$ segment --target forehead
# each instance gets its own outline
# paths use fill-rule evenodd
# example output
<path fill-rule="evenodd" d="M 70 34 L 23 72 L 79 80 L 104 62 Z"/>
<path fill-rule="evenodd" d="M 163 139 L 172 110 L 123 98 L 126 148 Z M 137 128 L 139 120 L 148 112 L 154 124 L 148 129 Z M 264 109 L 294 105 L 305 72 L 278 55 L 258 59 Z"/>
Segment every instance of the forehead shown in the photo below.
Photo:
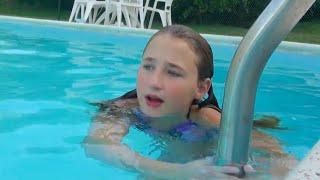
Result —
<path fill-rule="evenodd" d="M 197 56 L 194 51 L 186 41 L 186 40 L 179 38 L 174 37 L 168 34 L 160 34 L 153 38 L 147 46 L 143 56 L 146 57 L 152 57 L 156 59 L 160 59 L 177 63 L 189 63 L 189 64 L 194 66 L 198 64 L 198 60 Z"/>

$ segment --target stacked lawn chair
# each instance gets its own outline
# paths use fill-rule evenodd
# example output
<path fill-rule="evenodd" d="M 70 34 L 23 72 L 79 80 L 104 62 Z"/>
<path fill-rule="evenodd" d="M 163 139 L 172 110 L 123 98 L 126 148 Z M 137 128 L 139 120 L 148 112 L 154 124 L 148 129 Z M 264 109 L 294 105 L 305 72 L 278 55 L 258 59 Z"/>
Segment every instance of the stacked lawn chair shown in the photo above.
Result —
<path fill-rule="evenodd" d="M 144 22 L 147 11 L 152 11 L 149 23 L 149 28 L 151 27 L 154 15 L 156 12 L 159 13 L 163 26 L 171 25 L 171 5 L 173 0 L 155 0 L 153 7 L 149 7 L 149 0 L 146 0 L 145 6 L 143 3 L 143 0 L 75 0 L 69 20 L 69 22 L 89 23 L 94 24 L 114 25 L 118 26 L 137 27 L 144 28 Z M 164 9 L 157 8 L 158 3 L 164 3 Z M 122 17 L 124 17 L 124 21 L 122 21 Z"/>
<path fill-rule="evenodd" d="M 148 28 L 150 29 L 152 25 L 153 20 L 155 13 L 157 13 L 161 16 L 160 17 L 163 27 L 170 25 L 172 25 L 171 14 L 171 8 L 173 0 L 155 0 L 155 1 L 152 7 L 146 6 L 145 9 L 145 16 L 148 11 L 151 11 L 151 16 L 149 20 L 149 23 Z M 147 5 L 149 4 L 148 1 L 150 0 L 147 0 Z M 162 3 L 162 7 L 161 5 Z"/>
<path fill-rule="evenodd" d="M 96 20 L 98 15 L 101 10 L 101 9 L 105 7 L 105 1 L 101 0 L 75 0 L 74 3 L 69 20 L 69 22 L 73 22 L 73 21 L 77 22 L 86 23 L 94 23 Z"/>
<path fill-rule="evenodd" d="M 129 27 L 135 27 L 139 26 L 140 28 L 144 28 L 144 11 L 143 0 L 106 0 L 106 4 L 105 23 L 103 24 L 110 24 L 114 23 L 115 18 L 117 19 L 116 24 L 117 26 L 121 26 L 122 22 L 122 13 L 125 19 L 125 25 Z M 116 17 L 114 14 L 114 8 L 112 7 L 116 7 Z M 110 18 L 111 15 L 111 20 Z"/>

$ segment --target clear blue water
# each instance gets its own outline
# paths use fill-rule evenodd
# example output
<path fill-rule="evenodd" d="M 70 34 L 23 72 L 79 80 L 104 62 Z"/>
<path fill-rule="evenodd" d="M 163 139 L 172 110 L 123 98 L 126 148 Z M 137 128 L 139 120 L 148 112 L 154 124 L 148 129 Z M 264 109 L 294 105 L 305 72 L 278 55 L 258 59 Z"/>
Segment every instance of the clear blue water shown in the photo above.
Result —
<path fill-rule="evenodd" d="M 80 143 L 86 134 L 92 117 L 96 112 L 96 108 L 91 106 L 86 102 L 114 98 L 135 87 L 136 72 L 139 64 L 141 54 L 149 36 L 116 32 L 112 33 L 106 31 L 82 29 L 52 25 L 18 21 L 0 20 L 0 161 L 0 179 L 103 179 L 111 177 L 115 179 L 136 179 L 138 175 L 86 157 Z M 268 63 L 260 81 L 256 99 L 255 114 L 260 115 L 264 114 L 278 116 L 281 120 L 281 126 L 288 130 L 265 130 L 263 131 L 277 138 L 283 145 L 284 150 L 300 160 L 320 137 L 320 68 L 319 55 L 303 54 L 296 52 L 275 52 Z M 231 58 L 236 48 L 234 45 L 216 44 L 210 41 L 215 55 L 215 91 L 221 105 L 224 85 Z M 156 158 L 158 151 L 148 154 L 148 148 L 152 144 L 152 140 L 144 134 L 133 129 L 125 140 L 132 148 L 143 154 Z"/>

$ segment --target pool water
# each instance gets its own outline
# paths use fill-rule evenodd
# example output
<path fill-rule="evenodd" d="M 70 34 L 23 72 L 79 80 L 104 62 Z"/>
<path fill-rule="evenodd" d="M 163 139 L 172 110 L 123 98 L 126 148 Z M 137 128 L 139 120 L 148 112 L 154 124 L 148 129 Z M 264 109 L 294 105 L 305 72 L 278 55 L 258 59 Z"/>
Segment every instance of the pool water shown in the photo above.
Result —
<path fill-rule="evenodd" d="M 0 179 L 103 179 L 107 178 L 120 179 L 137 179 L 138 174 L 120 169 L 85 156 L 81 143 L 87 132 L 91 119 L 98 110 L 92 106 L 88 102 L 114 98 L 135 87 L 136 74 L 142 51 L 150 35 L 146 35 L 139 33 L 109 32 L 104 30 L 70 27 L 59 27 L 55 25 L 0 19 L 0 166 Z M 281 126 L 286 130 L 262 130 L 266 133 L 275 137 L 282 143 L 284 151 L 291 154 L 300 159 L 307 153 L 320 137 L 320 68 L 319 55 L 285 51 L 278 51 L 272 55 L 261 78 L 257 93 L 255 109 L 255 115 L 274 115 L 281 119 Z M 214 88 L 218 101 L 222 104 L 224 85 L 231 58 L 236 49 L 235 45 L 223 43 L 218 44 L 209 40 L 215 54 L 215 67 Z M 129 134 L 124 141 L 137 151 L 154 159 L 160 152 L 156 150 L 151 152 L 153 140 L 137 130 L 131 129 Z"/>

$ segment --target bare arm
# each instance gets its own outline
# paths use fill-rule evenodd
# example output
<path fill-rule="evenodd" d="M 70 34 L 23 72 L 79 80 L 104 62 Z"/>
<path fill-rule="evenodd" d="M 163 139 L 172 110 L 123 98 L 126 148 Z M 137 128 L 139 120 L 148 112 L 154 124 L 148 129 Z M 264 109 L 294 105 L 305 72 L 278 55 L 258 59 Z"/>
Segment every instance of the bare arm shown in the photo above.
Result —
<path fill-rule="evenodd" d="M 121 168 L 125 168 L 129 170 L 135 170 L 140 172 L 146 174 L 158 177 L 163 177 L 171 168 L 171 172 L 175 168 L 180 168 L 181 165 L 177 164 L 172 164 L 158 161 L 150 160 L 141 156 L 137 153 L 133 151 L 127 146 L 121 143 L 122 138 L 126 135 L 128 131 L 129 125 L 126 121 L 119 119 L 113 119 L 112 120 L 113 116 L 105 117 L 101 116 L 97 119 L 104 118 L 109 118 L 105 123 L 98 120 L 98 121 L 93 122 L 89 131 L 89 135 L 85 139 L 83 145 L 88 156 L 110 163 L 116 166 Z"/>
<path fill-rule="evenodd" d="M 90 127 L 89 134 L 85 139 L 83 145 L 87 155 L 96 159 L 104 161 L 121 168 L 137 171 L 145 175 L 155 177 L 168 179 L 173 178 L 178 178 L 217 177 L 229 177 L 222 173 L 238 173 L 238 168 L 230 167 L 216 167 L 212 165 L 212 161 L 199 160 L 184 164 L 170 163 L 148 159 L 135 152 L 125 145 L 121 143 L 122 138 L 128 133 L 129 126 L 129 122 L 123 118 L 118 119 L 114 116 L 109 116 L 102 113 L 97 116 L 95 120 Z"/>
<path fill-rule="evenodd" d="M 216 111 L 215 109 L 209 108 L 204 107 L 204 108 L 199 109 L 195 106 L 192 110 L 191 118 L 196 120 L 197 123 L 202 126 L 205 127 L 211 128 L 212 127 L 219 127 L 221 116 L 220 112 Z M 255 148 L 263 149 L 275 155 L 284 155 L 284 154 L 278 141 L 274 138 L 270 136 L 260 132 L 256 130 L 253 130 L 252 135 L 253 141 L 252 146 Z M 259 122 L 261 121 L 256 121 Z"/>

